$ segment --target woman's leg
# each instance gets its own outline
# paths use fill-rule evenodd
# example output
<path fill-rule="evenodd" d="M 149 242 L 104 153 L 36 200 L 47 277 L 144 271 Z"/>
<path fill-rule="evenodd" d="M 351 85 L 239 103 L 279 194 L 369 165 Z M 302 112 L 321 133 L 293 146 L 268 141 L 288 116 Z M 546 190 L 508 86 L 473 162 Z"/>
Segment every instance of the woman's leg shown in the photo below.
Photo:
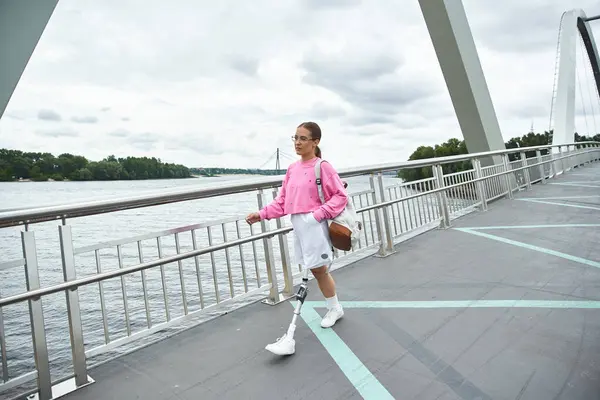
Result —
<path fill-rule="evenodd" d="M 335 296 L 336 292 L 335 283 L 332 276 L 328 272 L 326 266 L 315 268 L 310 270 L 317 281 L 320 289 L 325 298 L 331 298 Z"/>
<path fill-rule="evenodd" d="M 320 325 L 324 328 L 328 328 L 334 325 L 339 319 L 343 317 L 344 313 L 343 309 L 338 300 L 335 287 L 335 283 L 326 266 L 310 269 L 318 283 L 320 289 L 326 299 L 327 303 L 328 312 L 322 320 Z"/>

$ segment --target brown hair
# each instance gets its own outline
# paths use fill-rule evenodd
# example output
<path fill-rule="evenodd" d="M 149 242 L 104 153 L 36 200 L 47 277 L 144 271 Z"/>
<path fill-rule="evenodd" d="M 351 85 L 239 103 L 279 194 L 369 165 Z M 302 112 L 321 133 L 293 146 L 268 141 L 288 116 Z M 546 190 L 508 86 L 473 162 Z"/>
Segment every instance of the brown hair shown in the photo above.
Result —
<path fill-rule="evenodd" d="M 302 127 L 308 130 L 311 134 L 312 139 L 321 139 L 321 129 L 317 123 L 313 122 L 302 122 L 298 127 L 298 128 Z M 317 145 L 315 149 L 315 154 L 318 158 L 322 158 L 321 155 L 321 151 L 318 145 Z"/>

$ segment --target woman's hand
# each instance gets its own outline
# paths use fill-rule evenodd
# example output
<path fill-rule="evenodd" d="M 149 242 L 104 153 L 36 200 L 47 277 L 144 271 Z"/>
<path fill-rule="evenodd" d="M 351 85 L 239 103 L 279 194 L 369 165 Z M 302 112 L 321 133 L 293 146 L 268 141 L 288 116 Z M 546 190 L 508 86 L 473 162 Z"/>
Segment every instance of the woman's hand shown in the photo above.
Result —
<path fill-rule="evenodd" d="M 256 212 L 249 214 L 246 218 L 246 222 L 250 225 L 260 221 L 261 219 L 260 214 Z"/>

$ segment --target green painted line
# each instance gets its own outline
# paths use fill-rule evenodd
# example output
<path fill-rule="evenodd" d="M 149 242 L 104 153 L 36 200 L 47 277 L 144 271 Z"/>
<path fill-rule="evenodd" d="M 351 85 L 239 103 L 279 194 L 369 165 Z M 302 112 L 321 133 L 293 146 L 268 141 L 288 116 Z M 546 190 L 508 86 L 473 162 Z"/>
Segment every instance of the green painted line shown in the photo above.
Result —
<path fill-rule="evenodd" d="M 567 186 L 576 187 L 585 187 L 596 188 L 600 187 L 599 185 L 580 184 L 572 184 L 568 183 L 564 182 L 566 183 L 548 183 L 551 185 Z"/>
<path fill-rule="evenodd" d="M 456 230 L 494 240 L 515 246 L 532 250 L 551 255 L 593 267 L 600 268 L 600 263 L 590 260 L 545 248 L 528 244 L 521 242 L 489 234 L 468 229 L 469 228 L 453 228 Z"/>
<path fill-rule="evenodd" d="M 564 200 L 572 199 L 576 199 L 595 198 L 599 198 L 600 196 L 600 195 L 584 195 L 580 196 L 570 196 L 548 197 L 539 197 L 519 198 L 515 199 L 518 200 L 557 200 L 566 199 Z"/>
<path fill-rule="evenodd" d="M 569 309 L 600 309 L 600 301 L 540 300 L 451 300 L 447 301 L 339 301 L 344 308 L 369 308 L 390 309 L 439 308 L 546 308 Z M 320 301 L 305 301 L 305 305 L 309 304 L 311 309 L 318 308 L 325 308 L 327 303 Z"/>
<path fill-rule="evenodd" d="M 555 202 L 539 200 L 525 199 L 517 199 L 517 200 L 530 202 L 534 203 L 538 203 L 552 205 L 556 205 L 560 206 L 577 208 L 588 209 L 600 210 L 600 207 L 587 206 L 572 204 L 568 204 Z"/>
<path fill-rule="evenodd" d="M 570 185 L 579 184 L 596 184 L 600 183 L 600 181 L 598 180 L 589 180 L 587 181 L 571 181 L 563 182 L 551 183 L 554 184 Z"/>
<path fill-rule="evenodd" d="M 314 308 L 327 308 L 326 301 L 304 301 L 301 317 L 318 339 L 350 382 L 365 400 L 385 400 L 394 398 L 332 328 L 325 329 L 320 326 L 321 317 Z M 600 309 L 600 301 L 574 301 L 552 300 L 452 300 L 448 301 L 340 301 L 344 308 L 409 309 L 472 308 L 544 308 L 567 309 Z"/>
<path fill-rule="evenodd" d="M 307 302 L 305 302 L 302 309 L 301 316 L 332 357 L 342 371 L 356 389 L 365 400 L 385 400 L 394 398 L 380 382 L 375 377 L 338 335 L 331 328 L 325 329 L 320 326 L 321 317 L 314 308 L 307 306 Z"/>
<path fill-rule="evenodd" d="M 600 227 L 600 224 L 549 224 L 545 225 L 526 225 L 504 226 L 485 226 L 479 227 L 457 228 L 452 228 L 458 230 L 464 230 L 466 229 L 475 231 L 476 230 L 481 230 L 504 229 L 529 229 L 552 228 L 577 228 L 596 227 Z"/>

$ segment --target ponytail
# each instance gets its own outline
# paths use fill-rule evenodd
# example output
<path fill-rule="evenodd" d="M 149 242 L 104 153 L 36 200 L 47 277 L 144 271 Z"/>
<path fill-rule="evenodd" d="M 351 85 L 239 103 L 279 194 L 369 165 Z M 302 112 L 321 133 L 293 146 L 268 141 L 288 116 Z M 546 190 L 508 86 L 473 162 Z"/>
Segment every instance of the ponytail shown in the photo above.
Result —
<path fill-rule="evenodd" d="M 315 149 L 315 153 L 316 157 L 321 158 L 322 158 L 321 155 L 321 151 L 318 145 L 317 145 Z"/>

